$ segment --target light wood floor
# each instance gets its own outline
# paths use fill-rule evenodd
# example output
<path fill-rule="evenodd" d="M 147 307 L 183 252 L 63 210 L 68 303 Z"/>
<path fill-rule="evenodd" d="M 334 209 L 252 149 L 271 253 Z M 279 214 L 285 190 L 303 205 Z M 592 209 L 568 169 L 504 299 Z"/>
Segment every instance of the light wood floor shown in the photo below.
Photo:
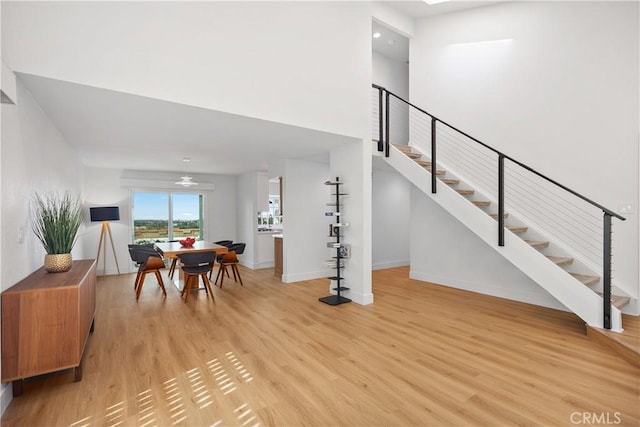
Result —
<path fill-rule="evenodd" d="M 409 280 L 407 267 L 373 272 L 375 304 L 367 306 L 348 304 L 332 307 L 316 301 L 327 294 L 328 280 L 318 280 L 285 285 L 274 280 L 272 269 L 253 271 L 242 268 L 244 288 L 230 281 L 221 289 L 215 288 L 215 303 L 197 291 L 185 306 L 174 286 L 168 286 L 166 300 L 150 277 L 137 304 L 135 300 L 132 274 L 99 279 L 96 329 L 88 344 L 83 381 L 74 384 L 71 373 L 26 382 L 24 395 L 13 400 L 2 419 L 2 426 L 216 426 L 220 425 L 263 426 L 447 426 L 570 425 L 585 414 L 605 414 L 619 425 L 638 426 L 639 370 L 586 337 L 583 323 L 571 314 Z"/>

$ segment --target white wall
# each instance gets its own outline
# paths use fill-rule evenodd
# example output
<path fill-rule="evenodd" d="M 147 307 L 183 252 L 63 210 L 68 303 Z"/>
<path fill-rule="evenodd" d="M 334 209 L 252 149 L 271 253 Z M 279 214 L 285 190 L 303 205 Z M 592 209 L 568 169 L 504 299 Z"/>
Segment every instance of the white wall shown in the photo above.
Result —
<path fill-rule="evenodd" d="M 392 59 L 375 51 L 372 54 L 373 66 L 372 70 L 373 74 L 373 82 L 388 89 L 389 90 L 406 99 L 409 99 L 409 65 Z"/>
<path fill-rule="evenodd" d="M 2 51 L 8 65 L 17 71 L 166 100 L 352 136 L 359 136 L 368 123 L 369 111 L 363 108 L 369 99 L 371 5 L 367 2 L 82 2 L 2 3 Z"/>
<path fill-rule="evenodd" d="M 60 133 L 49 120 L 18 79 L 17 90 L 19 103 L 17 105 L 1 104 L 2 125 L 1 134 L 1 184 L 2 251 L 1 266 L 1 290 L 5 290 L 43 265 L 45 252 L 31 230 L 30 215 L 30 202 L 34 192 L 67 191 L 80 196 L 82 177 L 76 155 Z M 5 385 L 1 390 L 2 412 L 11 400 L 11 389 Z M 72 255 L 76 260 L 82 258 L 84 244 L 80 239 L 74 248 Z M 24 239 L 21 244 L 17 238 L 19 228 L 24 232 Z M 85 232 L 81 226 L 80 233 Z"/>
<path fill-rule="evenodd" d="M 567 310 L 558 301 L 544 290 L 445 210 L 415 187 L 411 189 L 411 230 L 414 237 L 411 241 L 411 278 L 471 291 L 559 309 Z"/>
<path fill-rule="evenodd" d="M 638 297 L 638 211 L 639 49 L 638 3 L 633 2 L 511 2 L 417 21 L 411 47 L 411 101 L 454 125 L 607 207 L 616 211 L 620 202 L 630 202 L 635 209 L 625 222 L 614 220 L 614 282 L 633 296 Z M 451 46 L 456 43 L 502 39 L 513 38 L 512 42 L 479 45 Z M 636 302 L 635 313 L 640 310 Z"/>
<path fill-rule="evenodd" d="M 325 218 L 324 213 L 333 210 L 325 205 L 330 199 L 330 188 L 323 183 L 330 179 L 328 164 L 301 160 L 286 160 L 285 165 L 285 172 L 283 176 L 283 190 L 285 203 L 283 231 L 283 272 L 282 281 L 287 283 L 331 276 L 330 271 L 323 267 L 323 262 L 331 256 L 325 245 L 329 241 L 328 232 L 328 225 L 330 221 Z"/>
<path fill-rule="evenodd" d="M 134 271 L 127 248 L 128 244 L 132 242 L 133 228 L 131 213 L 131 191 L 169 191 L 194 192 L 203 193 L 205 198 L 204 215 L 204 240 L 211 241 L 226 239 L 236 240 L 236 176 L 196 174 L 193 179 L 201 183 L 201 187 L 214 188 L 214 190 L 186 190 L 177 186 L 166 186 L 165 182 L 171 182 L 177 179 L 177 173 L 138 171 L 84 167 L 84 192 L 86 209 L 85 228 L 82 234 L 85 249 L 84 258 L 95 258 L 102 224 L 89 222 L 89 207 L 113 205 L 120 207 L 120 221 L 114 221 L 110 224 L 121 274 Z M 108 242 L 105 258 L 102 253 L 98 268 L 98 274 L 118 274 L 111 249 Z M 106 260 L 106 272 L 103 266 Z"/>
<path fill-rule="evenodd" d="M 383 87 L 406 100 L 409 100 L 409 65 L 392 59 L 375 51 L 373 53 L 373 83 Z M 394 98 L 390 98 L 390 138 L 393 143 L 405 144 L 409 142 L 409 110 L 407 104 L 401 102 Z M 378 127 L 377 117 L 374 117 L 373 125 L 374 131 L 374 136 L 377 135 Z M 377 91 L 375 91 L 375 97 L 374 102 L 377 102 Z"/>
<path fill-rule="evenodd" d="M 246 243 L 246 247 L 244 253 L 240 258 L 241 264 L 254 269 L 258 261 L 257 230 L 257 205 L 256 201 L 257 195 L 257 185 L 256 172 L 248 172 L 237 177 L 237 195 L 236 199 L 237 225 L 237 241 Z"/>
<path fill-rule="evenodd" d="M 412 211 L 411 206 L 411 190 L 412 186 L 408 180 L 394 171 L 381 170 L 374 167 L 373 172 L 372 189 L 372 269 L 380 269 L 408 265 L 410 257 L 410 220 Z"/>

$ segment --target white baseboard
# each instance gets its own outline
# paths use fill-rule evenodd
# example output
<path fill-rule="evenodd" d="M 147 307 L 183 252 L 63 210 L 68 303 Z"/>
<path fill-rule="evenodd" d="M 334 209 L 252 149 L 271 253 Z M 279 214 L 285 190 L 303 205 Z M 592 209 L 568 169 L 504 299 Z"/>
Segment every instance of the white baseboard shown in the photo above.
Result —
<path fill-rule="evenodd" d="M 367 293 L 365 294 L 351 291 L 347 291 L 341 294 L 349 298 L 354 302 L 361 305 L 366 305 L 374 303 L 374 297 L 373 293 Z M 332 293 L 336 293 L 333 290 Z"/>
<path fill-rule="evenodd" d="M 267 268 L 272 268 L 275 266 L 274 261 L 270 261 L 259 263 L 251 263 L 244 261 L 240 260 L 239 264 L 250 269 L 255 270 Z"/>
<path fill-rule="evenodd" d="M 372 270 L 376 270 L 390 268 L 405 266 L 406 266 L 410 265 L 410 261 L 411 260 L 408 259 L 404 260 L 391 261 L 375 263 L 372 266 Z"/>
<path fill-rule="evenodd" d="M 328 270 L 321 270 L 317 271 L 303 273 L 293 274 L 282 274 L 282 282 L 287 283 L 292 283 L 307 280 L 311 280 L 315 279 L 326 278 L 330 276 L 331 272 Z"/>
<path fill-rule="evenodd" d="M 264 262 L 258 263 L 256 269 L 272 268 L 276 266 L 275 265 L 274 261 L 266 261 L 268 262 Z"/>

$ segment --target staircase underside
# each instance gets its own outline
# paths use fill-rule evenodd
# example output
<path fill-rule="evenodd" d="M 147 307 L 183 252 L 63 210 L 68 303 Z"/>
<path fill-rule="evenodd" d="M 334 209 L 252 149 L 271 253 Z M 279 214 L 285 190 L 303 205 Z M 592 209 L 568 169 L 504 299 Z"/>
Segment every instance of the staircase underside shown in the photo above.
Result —
<path fill-rule="evenodd" d="M 568 308 L 579 316 L 588 324 L 597 328 L 602 326 L 603 311 L 601 294 L 595 293 L 594 288 L 601 282 L 601 278 L 593 275 L 566 271 L 566 267 L 574 263 L 574 258 L 543 253 L 549 246 L 549 242 L 527 239 L 528 226 L 521 224 L 505 227 L 505 247 L 497 246 L 497 218 L 495 204 L 461 182 L 455 174 L 437 167 L 438 181 L 445 185 L 438 186 L 437 194 L 431 194 L 430 181 L 431 164 L 428 158 L 407 145 L 395 145 L 391 147 L 391 156 L 383 159 L 442 207 L 460 220 L 472 231 L 500 253 L 508 260 L 541 286 Z M 622 332 L 622 318 L 620 309 L 630 301 L 630 297 L 620 296 L 613 296 L 611 314 L 611 329 L 616 332 Z M 509 217 L 505 212 L 505 219 Z"/>

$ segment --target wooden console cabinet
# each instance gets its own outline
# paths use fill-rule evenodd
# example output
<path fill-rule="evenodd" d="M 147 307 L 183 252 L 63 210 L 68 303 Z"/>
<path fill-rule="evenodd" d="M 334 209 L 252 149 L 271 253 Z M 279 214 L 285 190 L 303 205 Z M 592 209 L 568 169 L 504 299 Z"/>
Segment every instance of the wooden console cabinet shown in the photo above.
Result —
<path fill-rule="evenodd" d="M 13 381 L 13 396 L 22 394 L 22 380 L 29 377 L 67 369 L 74 368 L 75 381 L 82 380 L 82 365 L 83 355 L 88 336 L 93 330 L 96 307 L 96 260 L 79 260 L 74 262 L 70 271 L 62 273 L 47 273 L 42 267 L 1 294 L 2 316 L 1 382 Z"/>

